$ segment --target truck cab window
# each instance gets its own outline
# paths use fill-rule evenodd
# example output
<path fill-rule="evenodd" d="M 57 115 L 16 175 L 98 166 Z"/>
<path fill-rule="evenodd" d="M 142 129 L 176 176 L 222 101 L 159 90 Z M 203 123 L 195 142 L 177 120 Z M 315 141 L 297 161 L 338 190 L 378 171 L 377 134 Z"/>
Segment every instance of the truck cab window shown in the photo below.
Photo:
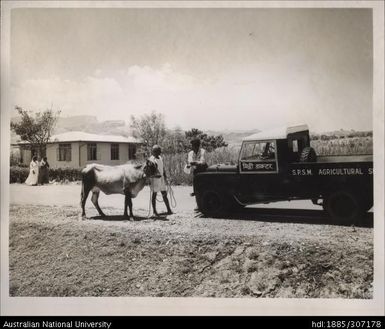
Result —
<path fill-rule="evenodd" d="M 293 140 L 292 145 L 292 151 L 296 153 L 298 152 L 298 142 L 297 140 Z"/>
<path fill-rule="evenodd" d="M 254 142 L 245 142 L 242 148 L 241 160 L 254 161 L 275 161 L 276 155 L 275 141 L 267 142 L 263 141 L 263 142 L 256 141 Z"/>

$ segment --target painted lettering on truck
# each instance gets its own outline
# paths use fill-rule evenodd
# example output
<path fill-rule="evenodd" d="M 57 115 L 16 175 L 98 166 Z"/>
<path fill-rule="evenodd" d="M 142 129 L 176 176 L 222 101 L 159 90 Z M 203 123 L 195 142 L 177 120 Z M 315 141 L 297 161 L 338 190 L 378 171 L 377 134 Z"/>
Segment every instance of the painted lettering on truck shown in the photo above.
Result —
<path fill-rule="evenodd" d="M 311 169 L 293 169 L 292 171 L 292 175 L 295 176 L 304 176 L 313 175 L 313 174 Z"/>
<path fill-rule="evenodd" d="M 319 175 L 363 175 L 361 168 L 334 168 L 332 169 L 319 169 Z"/>
<path fill-rule="evenodd" d="M 361 168 L 321 168 L 323 169 L 318 169 L 318 170 L 317 174 L 321 176 L 348 175 L 364 175 L 363 169 Z M 292 169 L 291 172 L 292 176 L 308 176 L 313 175 L 313 170 L 311 169 Z M 370 175 L 374 174 L 373 173 L 373 168 L 368 168 L 367 173 Z"/>

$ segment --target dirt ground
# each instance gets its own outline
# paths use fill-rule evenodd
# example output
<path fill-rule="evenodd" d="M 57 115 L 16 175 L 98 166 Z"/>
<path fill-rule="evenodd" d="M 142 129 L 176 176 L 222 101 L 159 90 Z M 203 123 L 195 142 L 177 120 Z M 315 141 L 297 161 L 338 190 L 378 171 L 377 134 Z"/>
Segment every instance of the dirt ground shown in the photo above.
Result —
<path fill-rule="evenodd" d="M 102 220 L 93 208 L 88 208 L 89 220 L 80 220 L 78 202 L 72 204 L 72 194 L 67 196 L 67 201 L 53 205 L 49 196 L 67 189 L 56 186 L 41 187 L 39 196 L 26 197 L 31 194 L 28 186 L 11 186 L 9 257 L 11 296 L 94 296 L 233 297 L 356 298 L 367 299 L 373 296 L 373 220 L 371 214 L 364 218 L 360 227 L 334 225 L 320 211 L 312 209 L 303 210 L 283 208 L 251 208 L 224 218 L 216 219 L 203 217 L 193 211 L 194 203 L 192 197 L 179 203 L 176 214 L 155 220 L 147 217 L 148 211 L 146 197 L 141 201 L 134 202 L 135 221 L 124 221 L 122 217 L 122 207 L 105 207 L 108 203 L 106 196 L 103 209 L 110 215 Z M 175 189 L 176 199 L 183 200 L 182 192 L 188 195 L 187 189 Z M 33 198 L 41 200 L 40 204 L 28 204 Z"/>

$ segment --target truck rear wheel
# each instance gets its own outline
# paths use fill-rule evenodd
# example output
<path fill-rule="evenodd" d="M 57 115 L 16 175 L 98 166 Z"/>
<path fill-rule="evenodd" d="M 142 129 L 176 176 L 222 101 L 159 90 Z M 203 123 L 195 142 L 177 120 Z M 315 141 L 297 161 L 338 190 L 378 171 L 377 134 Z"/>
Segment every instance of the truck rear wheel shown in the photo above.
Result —
<path fill-rule="evenodd" d="M 330 217 L 340 223 L 347 224 L 352 224 L 357 222 L 363 214 L 364 212 L 363 206 L 356 194 L 350 191 L 342 190 L 331 193 L 325 199 L 323 203 L 324 210 L 328 213 Z"/>
<path fill-rule="evenodd" d="M 207 216 L 211 216 L 215 217 L 220 215 L 224 213 L 226 209 L 226 204 L 224 195 L 220 191 L 214 190 L 206 190 L 202 195 L 197 198 L 197 201 L 199 209 L 203 214 Z"/>
<path fill-rule="evenodd" d="M 364 212 L 368 212 L 373 206 L 373 194 L 371 193 L 367 193 L 365 198 L 362 200 L 363 208 Z"/>
<path fill-rule="evenodd" d="M 363 212 L 368 212 L 373 206 L 373 201 L 369 201 L 365 202 L 363 210 L 365 211 Z"/>

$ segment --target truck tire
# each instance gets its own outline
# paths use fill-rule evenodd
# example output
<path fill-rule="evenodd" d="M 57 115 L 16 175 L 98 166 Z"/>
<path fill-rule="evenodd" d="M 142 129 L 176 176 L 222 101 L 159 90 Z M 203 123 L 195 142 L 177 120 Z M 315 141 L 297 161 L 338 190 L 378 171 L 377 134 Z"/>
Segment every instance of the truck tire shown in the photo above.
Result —
<path fill-rule="evenodd" d="M 315 151 L 314 148 L 310 147 L 305 147 L 302 151 L 300 157 L 300 162 L 316 162 L 317 160 L 317 156 Z"/>
<path fill-rule="evenodd" d="M 210 189 L 203 192 L 201 196 L 197 196 L 197 201 L 199 210 L 206 216 L 216 217 L 224 213 L 227 209 L 226 199 L 223 194 L 219 191 L 214 189 Z"/>
<path fill-rule="evenodd" d="M 362 200 L 362 204 L 364 212 L 368 212 L 373 206 L 373 193 L 369 192 L 364 194 L 364 198 Z"/>
<path fill-rule="evenodd" d="M 368 212 L 373 206 L 373 200 L 369 201 L 366 201 L 363 206 L 363 208 L 364 212 Z"/>
<path fill-rule="evenodd" d="M 361 218 L 365 211 L 362 203 L 359 198 L 357 194 L 351 191 L 345 190 L 339 190 L 326 196 L 323 203 L 323 207 L 330 217 L 337 222 L 343 224 L 353 224 L 358 222 Z"/>
<path fill-rule="evenodd" d="M 227 199 L 228 205 L 228 210 L 234 212 L 240 211 L 246 207 L 246 205 L 242 204 L 237 201 L 233 195 L 229 195 Z"/>

